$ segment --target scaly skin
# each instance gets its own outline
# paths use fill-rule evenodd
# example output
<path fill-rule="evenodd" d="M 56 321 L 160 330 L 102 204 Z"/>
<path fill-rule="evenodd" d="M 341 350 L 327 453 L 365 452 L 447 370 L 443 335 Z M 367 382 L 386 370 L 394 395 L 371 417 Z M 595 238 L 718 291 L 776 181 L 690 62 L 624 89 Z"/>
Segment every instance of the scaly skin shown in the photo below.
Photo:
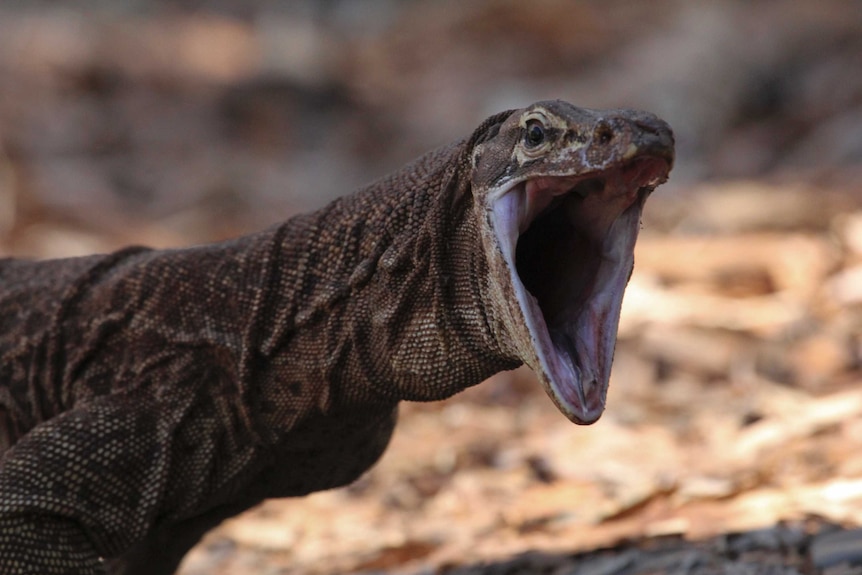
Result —
<path fill-rule="evenodd" d="M 213 525 L 270 497 L 297 496 L 350 483 L 377 460 L 389 442 L 400 400 L 437 401 L 526 361 L 566 415 L 580 424 L 595 420 L 592 391 L 547 369 L 549 351 L 536 343 L 535 320 L 519 301 L 525 292 L 499 244 L 501 222 L 493 214 L 500 191 L 516 182 L 533 182 L 523 197 L 522 226 L 544 213 L 575 177 L 618 169 L 636 157 L 658 158 L 647 175 L 628 178 L 632 194 L 591 195 L 588 201 L 617 206 L 604 225 L 593 211 L 578 217 L 610 237 L 618 214 L 666 178 L 672 159 L 672 138 L 666 125 L 652 116 L 629 111 L 589 112 L 561 102 L 546 102 L 489 118 L 468 139 L 426 154 L 405 168 L 314 213 L 300 216 L 263 232 L 208 246 L 164 251 L 132 248 L 109 255 L 49 261 L 0 260 L 0 572 L 36 574 L 173 573 L 185 552 Z M 575 325 L 567 297 L 541 293 L 538 297 L 550 324 Z M 582 288 L 572 298 L 590 302 L 598 289 Z M 531 273 L 555 280 L 557 272 L 539 268 Z M 578 262 L 562 260 L 551 267 L 578 268 Z M 542 138 L 532 126 L 540 113 Z"/>

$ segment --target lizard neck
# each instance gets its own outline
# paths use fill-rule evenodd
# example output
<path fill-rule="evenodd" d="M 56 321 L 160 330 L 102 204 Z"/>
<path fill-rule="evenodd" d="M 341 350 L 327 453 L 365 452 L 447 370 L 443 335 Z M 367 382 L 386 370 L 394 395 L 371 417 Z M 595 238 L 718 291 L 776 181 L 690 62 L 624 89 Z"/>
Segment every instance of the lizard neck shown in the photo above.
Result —
<path fill-rule="evenodd" d="M 376 397 L 391 400 L 438 400 L 449 396 L 500 371 L 516 367 L 520 362 L 501 350 L 489 324 L 486 291 L 488 269 L 470 194 L 466 143 L 434 151 L 396 173 L 310 215 L 292 220 L 273 233 L 272 242 L 278 250 L 266 275 L 271 294 L 257 322 L 261 336 L 255 347 L 278 363 L 279 356 L 308 367 L 305 381 L 326 381 L 327 403 Z"/>

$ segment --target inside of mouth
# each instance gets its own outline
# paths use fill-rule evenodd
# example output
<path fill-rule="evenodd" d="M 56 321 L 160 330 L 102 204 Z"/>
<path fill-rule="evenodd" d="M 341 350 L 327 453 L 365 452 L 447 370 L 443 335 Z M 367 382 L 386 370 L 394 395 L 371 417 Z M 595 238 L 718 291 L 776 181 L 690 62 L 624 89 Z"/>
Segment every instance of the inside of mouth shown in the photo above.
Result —
<path fill-rule="evenodd" d="M 525 288 L 535 297 L 542 312 L 549 330 L 560 329 L 573 320 L 582 304 L 590 296 L 601 259 L 601 245 L 603 238 L 592 237 L 584 230 L 574 225 L 569 216 L 582 202 L 582 196 L 573 190 L 550 205 L 545 211 L 532 221 L 527 230 L 518 237 L 515 260 L 517 272 Z M 596 178 L 586 181 L 588 187 L 596 187 L 601 180 Z"/>
<path fill-rule="evenodd" d="M 535 298 L 555 347 L 572 351 L 576 320 L 590 298 L 605 287 L 597 284 L 601 269 L 613 266 L 619 255 L 611 231 L 614 222 L 629 210 L 638 210 L 642 200 L 656 184 L 666 167 L 664 161 L 648 158 L 637 160 L 622 168 L 573 182 L 565 193 L 553 192 L 554 198 L 528 225 L 518 237 L 515 248 L 515 268 L 524 288 Z"/>
<path fill-rule="evenodd" d="M 579 182 L 564 196 L 559 197 L 531 222 L 527 230 L 520 235 L 516 244 L 515 261 L 517 273 L 524 287 L 535 299 L 541 312 L 551 340 L 558 351 L 568 356 L 571 364 L 577 364 L 576 336 L 577 318 L 586 302 L 594 292 L 602 260 L 602 247 L 605 237 L 599 237 L 576 225 L 571 215 L 583 209 L 583 200 L 589 194 L 602 192 L 606 184 L 604 178 L 590 178 Z"/>
<path fill-rule="evenodd" d="M 596 421 L 603 411 L 623 294 L 633 263 L 633 254 L 643 203 L 650 190 L 666 179 L 669 163 L 661 158 L 637 159 L 624 166 L 585 176 L 541 176 L 504 188 L 493 204 L 495 227 L 501 252 L 509 267 L 516 298 L 528 330 L 532 349 L 524 348 L 522 358 L 537 372 L 557 406 L 574 422 L 586 424 Z"/>

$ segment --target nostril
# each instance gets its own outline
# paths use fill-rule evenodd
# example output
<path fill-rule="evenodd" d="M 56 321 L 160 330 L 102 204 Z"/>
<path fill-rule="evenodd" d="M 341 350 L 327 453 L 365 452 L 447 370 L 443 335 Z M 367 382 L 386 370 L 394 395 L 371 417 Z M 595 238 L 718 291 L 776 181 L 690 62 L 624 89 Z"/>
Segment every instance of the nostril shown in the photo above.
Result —
<path fill-rule="evenodd" d="M 598 143 L 603 145 L 609 143 L 613 139 L 614 135 L 612 128 L 608 124 L 604 122 L 600 122 L 596 127 L 594 131 L 593 140 Z"/>

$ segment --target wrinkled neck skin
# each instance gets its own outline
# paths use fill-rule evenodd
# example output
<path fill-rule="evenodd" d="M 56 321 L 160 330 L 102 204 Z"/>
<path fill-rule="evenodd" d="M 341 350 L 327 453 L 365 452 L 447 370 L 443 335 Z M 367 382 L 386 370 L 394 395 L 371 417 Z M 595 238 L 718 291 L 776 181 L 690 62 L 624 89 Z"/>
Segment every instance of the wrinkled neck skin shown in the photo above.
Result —
<path fill-rule="evenodd" d="M 172 250 L 134 249 L 91 258 L 16 264 L 32 276 L 20 294 L 6 294 L 3 301 L 17 313 L 17 302 L 38 290 L 45 301 L 56 302 L 56 308 L 35 315 L 5 335 L 15 357 L 41 353 L 65 358 L 54 367 L 29 374 L 40 394 L 39 400 L 14 407 L 24 431 L 62 411 L 102 395 L 144 387 L 178 413 L 195 409 L 202 399 L 236 398 L 225 410 L 236 411 L 236 425 L 273 440 L 320 415 L 344 420 L 373 413 L 384 414 L 400 400 L 430 401 L 446 398 L 500 371 L 517 367 L 521 362 L 501 347 L 489 289 L 489 272 L 469 180 L 468 143 L 461 143 L 426 154 L 400 171 L 312 213 L 298 216 L 273 228 L 222 243 Z M 69 285 L 49 279 L 64 271 L 70 276 Z"/>
<path fill-rule="evenodd" d="M 297 381 L 323 383 L 319 400 L 323 409 L 358 401 L 439 400 L 478 383 L 497 372 L 519 366 L 521 362 L 501 349 L 489 297 L 487 263 L 469 185 L 466 143 L 429 153 L 401 171 L 350 196 L 338 200 L 319 211 L 287 222 L 269 240 L 278 245 L 277 264 L 264 274 L 270 292 L 255 319 L 252 332 L 261 334 L 253 346 L 272 363 L 287 362 L 297 365 Z M 283 395 L 284 381 L 265 381 L 270 396 Z"/>

